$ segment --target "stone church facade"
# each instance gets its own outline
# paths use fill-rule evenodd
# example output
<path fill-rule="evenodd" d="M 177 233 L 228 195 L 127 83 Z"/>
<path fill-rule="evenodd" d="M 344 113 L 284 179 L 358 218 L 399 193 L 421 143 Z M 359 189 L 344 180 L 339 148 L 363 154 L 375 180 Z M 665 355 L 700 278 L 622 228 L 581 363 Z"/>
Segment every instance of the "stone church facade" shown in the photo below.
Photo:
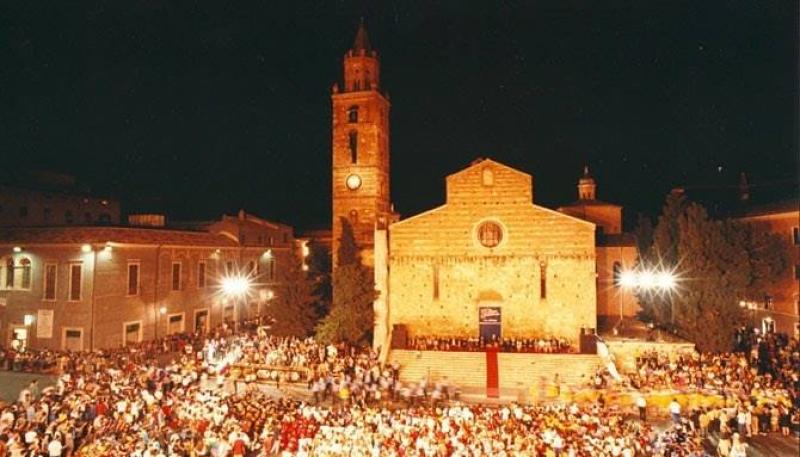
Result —
<path fill-rule="evenodd" d="M 376 269 L 385 269 L 386 275 L 377 270 L 378 286 L 387 299 L 377 302 L 376 347 L 395 325 L 404 325 L 410 336 L 479 337 L 520 337 L 549 336 L 560 337 L 576 342 L 582 327 L 596 328 L 595 249 L 594 224 L 533 204 L 533 176 L 488 159 L 475 161 L 471 166 L 446 178 L 447 200 L 442 206 L 390 225 L 386 231 L 377 232 L 387 240 L 384 259 L 376 257 Z"/>

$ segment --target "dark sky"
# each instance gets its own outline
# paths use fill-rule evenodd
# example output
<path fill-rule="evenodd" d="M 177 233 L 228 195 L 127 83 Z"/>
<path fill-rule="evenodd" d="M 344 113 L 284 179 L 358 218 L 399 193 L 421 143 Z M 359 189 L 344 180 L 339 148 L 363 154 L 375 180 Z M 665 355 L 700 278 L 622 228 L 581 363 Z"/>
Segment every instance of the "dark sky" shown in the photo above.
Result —
<path fill-rule="evenodd" d="M 402 0 L 386 1 L 215 1 L 104 0 L 93 2 L 4 1 L 0 7 L 0 153 L 5 169 L 47 168 L 73 173 L 98 192 L 112 192 L 132 209 L 163 210 L 173 219 L 208 218 L 240 208 L 304 228 L 330 223 L 330 87 L 341 75 L 341 57 L 352 41 L 360 15 L 364 16 L 374 45 L 381 53 L 383 86 L 391 95 L 392 198 L 404 217 L 443 203 L 444 177 L 480 156 L 487 156 L 534 174 L 536 203 L 551 207 L 575 199 L 575 183 L 585 162 L 598 178 L 600 198 L 624 204 L 628 213 L 657 211 L 667 190 L 680 183 L 715 182 L 736 183 L 739 171 L 747 171 L 754 182 L 798 179 L 797 1 L 596 2 L 580 1 L 531 2 Z"/>

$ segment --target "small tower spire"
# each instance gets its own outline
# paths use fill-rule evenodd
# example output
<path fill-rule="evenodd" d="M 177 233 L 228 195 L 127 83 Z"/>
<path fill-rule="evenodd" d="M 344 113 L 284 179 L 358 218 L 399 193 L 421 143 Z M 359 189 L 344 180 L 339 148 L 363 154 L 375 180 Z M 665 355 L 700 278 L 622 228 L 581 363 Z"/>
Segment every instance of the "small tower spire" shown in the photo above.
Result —
<path fill-rule="evenodd" d="M 583 172 L 583 176 L 579 179 L 578 186 L 578 196 L 579 200 L 596 200 L 596 184 L 589 171 L 589 166 L 585 164 Z"/>
<path fill-rule="evenodd" d="M 364 23 L 364 19 L 362 16 L 357 31 L 352 49 L 357 52 L 364 50 L 367 54 L 372 50 L 367 31 Z"/>

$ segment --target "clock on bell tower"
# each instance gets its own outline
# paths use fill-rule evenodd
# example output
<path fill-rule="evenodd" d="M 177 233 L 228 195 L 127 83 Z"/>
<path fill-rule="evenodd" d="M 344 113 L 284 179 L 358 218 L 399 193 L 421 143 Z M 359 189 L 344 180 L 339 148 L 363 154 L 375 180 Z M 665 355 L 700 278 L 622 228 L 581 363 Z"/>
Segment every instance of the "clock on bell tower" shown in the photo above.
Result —
<path fill-rule="evenodd" d="M 332 97 L 332 251 L 334 268 L 336 267 L 338 248 L 342 232 L 342 217 L 352 226 L 356 242 L 361 251 L 362 263 L 373 266 L 374 231 L 377 224 L 384 226 L 388 224 L 392 213 L 389 191 L 389 101 L 380 91 L 380 64 L 377 52 L 371 47 L 363 21 L 359 27 L 352 48 L 346 52 L 343 63 L 344 77 L 343 86 L 334 85 Z"/>

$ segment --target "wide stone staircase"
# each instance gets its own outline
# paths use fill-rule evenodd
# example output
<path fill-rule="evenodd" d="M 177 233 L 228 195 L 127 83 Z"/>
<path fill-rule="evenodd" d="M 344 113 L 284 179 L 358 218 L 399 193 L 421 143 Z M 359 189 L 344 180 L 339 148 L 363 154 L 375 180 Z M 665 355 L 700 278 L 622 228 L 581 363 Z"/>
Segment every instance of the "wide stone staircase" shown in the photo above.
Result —
<path fill-rule="evenodd" d="M 550 354 L 498 353 L 499 380 L 502 393 L 513 395 L 519 391 L 538 387 L 544 384 L 553 383 L 557 375 L 560 386 L 581 387 L 589 384 L 593 375 L 603 362 L 597 355 L 575 354 Z M 479 392 L 486 387 L 486 354 L 482 352 L 456 352 L 392 350 L 389 355 L 389 361 L 397 361 L 400 365 L 400 378 L 402 382 L 417 382 L 425 376 L 433 382 L 446 378 L 448 384 L 460 387 L 465 392 Z"/>

